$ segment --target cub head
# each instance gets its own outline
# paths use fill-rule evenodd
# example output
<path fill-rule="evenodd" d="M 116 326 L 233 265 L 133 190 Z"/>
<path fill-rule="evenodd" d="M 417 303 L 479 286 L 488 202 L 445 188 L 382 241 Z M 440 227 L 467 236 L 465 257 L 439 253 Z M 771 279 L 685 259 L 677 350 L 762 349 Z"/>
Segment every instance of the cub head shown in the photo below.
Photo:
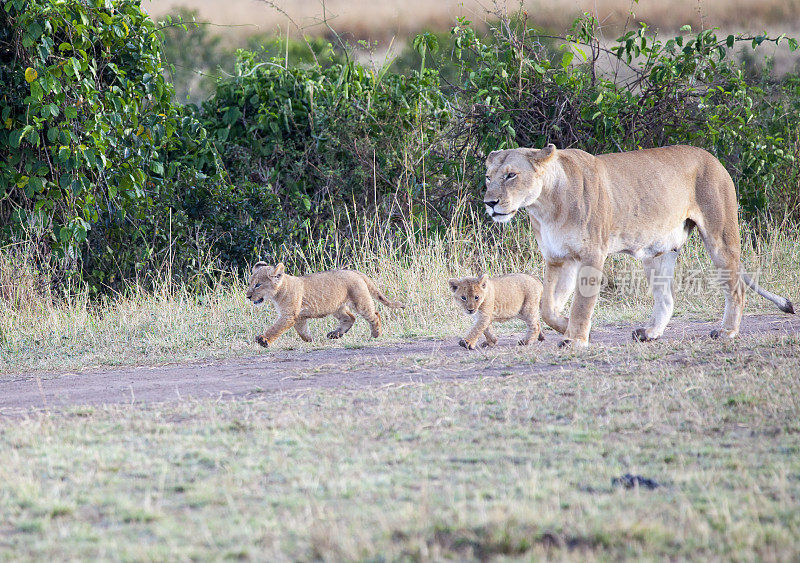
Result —
<path fill-rule="evenodd" d="M 269 299 L 273 297 L 279 288 L 283 285 L 285 279 L 284 266 L 281 262 L 273 267 L 269 266 L 264 262 L 259 261 L 255 264 L 252 271 L 246 296 L 255 305 L 261 304 L 265 299 Z"/>
<path fill-rule="evenodd" d="M 466 313 L 473 314 L 484 301 L 488 288 L 488 276 L 484 274 L 478 278 L 471 277 L 460 279 L 452 278 L 448 280 L 449 287 L 454 295 L 455 300 L 463 307 Z"/>
<path fill-rule="evenodd" d="M 557 153 L 555 145 L 549 144 L 543 149 L 521 148 L 490 152 L 486 161 L 486 191 L 483 199 L 487 212 L 494 221 L 504 223 L 510 221 L 519 209 L 535 202 L 543 190 L 543 178 L 548 166 L 552 163 Z"/>

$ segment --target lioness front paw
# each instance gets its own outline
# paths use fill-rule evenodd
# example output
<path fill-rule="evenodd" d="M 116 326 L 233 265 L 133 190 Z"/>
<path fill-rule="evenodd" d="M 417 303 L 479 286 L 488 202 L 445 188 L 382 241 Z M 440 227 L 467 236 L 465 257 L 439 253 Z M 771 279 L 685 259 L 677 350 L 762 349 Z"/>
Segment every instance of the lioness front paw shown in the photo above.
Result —
<path fill-rule="evenodd" d="M 266 348 L 269 347 L 269 343 L 267 339 L 262 335 L 258 335 L 257 337 L 256 335 L 255 342 L 257 343 L 261 346 Z"/>
<path fill-rule="evenodd" d="M 542 332 L 540 332 L 538 336 L 538 341 L 541 342 L 545 340 L 545 338 Z"/>
<path fill-rule="evenodd" d="M 658 337 L 652 337 L 648 336 L 645 328 L 636 328 L 632 333 L 632 338 L 637 341 L 642 342 L 648 342 L 652 341 L 657 340 Z"/>
<path fill-rule="evenodd" d="M 588 339 L 584 340 L 579 338 L 565 338 L 558 344 L 558 348 L 587 348 L 589 344 Z"/>
<path fill-rule="evenodd" d="M 710 332 L 710 337 L 713 339 L 732 339 L 737 336 L 738 332 L 721 329 L 715 329 Z"/>
<path fill-rule="evenodd" d="M 459 340 L 459 345 L 469 350 L 474 350 L 475 348 L 475 343 L 470 343 L 464 339 Z"/>

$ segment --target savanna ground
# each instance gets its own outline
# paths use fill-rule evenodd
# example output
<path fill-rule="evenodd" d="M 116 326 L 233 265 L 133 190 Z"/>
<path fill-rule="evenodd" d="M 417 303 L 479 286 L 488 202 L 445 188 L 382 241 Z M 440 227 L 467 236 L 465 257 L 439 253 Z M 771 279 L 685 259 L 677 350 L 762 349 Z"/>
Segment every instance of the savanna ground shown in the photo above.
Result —
<path fill-rule="evenodd" d="M 559 352 L 552 330 L 544 343 L 524 348 L 509 345 L 522 327 L 511 322 L 502 329 L 499 348 L 468 353 L 455 343 L 470 321 L 457 313 L 445 284 L 449 276 L 469 273 L 459 263 L 490 271 L 541 270 L 529 246 L 513 253 L 490 245 L 488 233 L 476 232 L 474 240 L 455 233 L 404 250 L 408 260 L 395 260 L 389 247 L 366 252 L 355 266 L 373 275 L 389 294 L 410 304 L 405 312 L 384 311 L 386 335 L 372 342 L 362 321 L 340 341 L 323 341 L 329 320 L 314 322 L 315 343 L 307 344 L 288 332 L 271 351 L 258 349 L 251 340 L 275 313 L 246 305 L 242 280 L 228 280 L 201 293 L 165 283 L 160 291 L 131 290 L 99 304 L 77 294 L 23 305 L 23 294 L 7 296 L 2 316 L 0 450 L 5 461 L 0 469 L 0 550 L 14 558 L 193 559 L 223 558 L 324 559 L 562 558 L 579 560 L 630 557 L 793 559 L 800 550 L 800 450 L 798 354 L 800 323 L 750 296 L 741 339 L 728 343 L 706 338 L 721 313 L 722 299 L 710 280 L 707 257 L 694 239 L 680 258 L 676 317 L 662 341 L 644 345 L 629 341 L 630 330 L 648 315 L 650 301 L 632 260 L 611 261 L 590 348 Z M 776 230 L 745 244 L 745 262 L 766 287 L 797 300 L 798 240 Z M 628 473 L 656 480 L 658 489 L 612 487 L 612 479 Z M 13 288 L 26 287 L 18 255 Z"/>

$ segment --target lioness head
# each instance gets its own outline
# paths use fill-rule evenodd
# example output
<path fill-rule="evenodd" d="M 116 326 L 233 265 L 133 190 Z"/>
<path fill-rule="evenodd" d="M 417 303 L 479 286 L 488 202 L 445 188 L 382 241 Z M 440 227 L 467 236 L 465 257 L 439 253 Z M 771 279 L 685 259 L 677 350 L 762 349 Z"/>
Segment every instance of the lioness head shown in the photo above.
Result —
<path fill-rule="evenodd" d="M 521 148 L 490 152 L 486 161 L 486 192 L 484 197 L 487 213 L 497 222 L 509 222 L 520 208 L 533 203 L 540 196 L 543 186 L 543 178 L 546 168 L 556 155 L 557 151 L 555 145 L 549 144 L 543 149 Z"/>
<path fill-rule="evenodd" d="M 484 274 L 478 278 L 471 277 L 460 279 L 452 278 L 447 281 L 456 301 L 463 307 L 468 314 L 473 314 L 484 301 L 488 287 L 488 276 Z"/>
<path fill-rule="evenodd" d="M 265 262 L 259 262 L 254 265 L 249 283 L 249 287 L 246 296 L 255 305 L 261 304 L 264 300 L 273 297 L 284 281 L 284 265 L 280 263 L 273 267 L 268 266 Z"/>

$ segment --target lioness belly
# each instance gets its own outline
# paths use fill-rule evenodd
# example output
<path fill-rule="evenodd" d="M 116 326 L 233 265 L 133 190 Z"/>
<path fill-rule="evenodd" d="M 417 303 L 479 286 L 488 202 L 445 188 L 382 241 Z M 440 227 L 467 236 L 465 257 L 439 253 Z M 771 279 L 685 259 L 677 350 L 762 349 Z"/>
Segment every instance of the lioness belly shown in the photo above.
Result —
<path fill-rule="evenodd" d="M 655 257 L 667 252 L 680 249 L 686 241 L 689 231 L 684 222 L 663 231 L 648 230 L 637 232 L 630 232 L 613 235 L 609 242 L 609 253 L 626 253 L 640 260 Z"/>

